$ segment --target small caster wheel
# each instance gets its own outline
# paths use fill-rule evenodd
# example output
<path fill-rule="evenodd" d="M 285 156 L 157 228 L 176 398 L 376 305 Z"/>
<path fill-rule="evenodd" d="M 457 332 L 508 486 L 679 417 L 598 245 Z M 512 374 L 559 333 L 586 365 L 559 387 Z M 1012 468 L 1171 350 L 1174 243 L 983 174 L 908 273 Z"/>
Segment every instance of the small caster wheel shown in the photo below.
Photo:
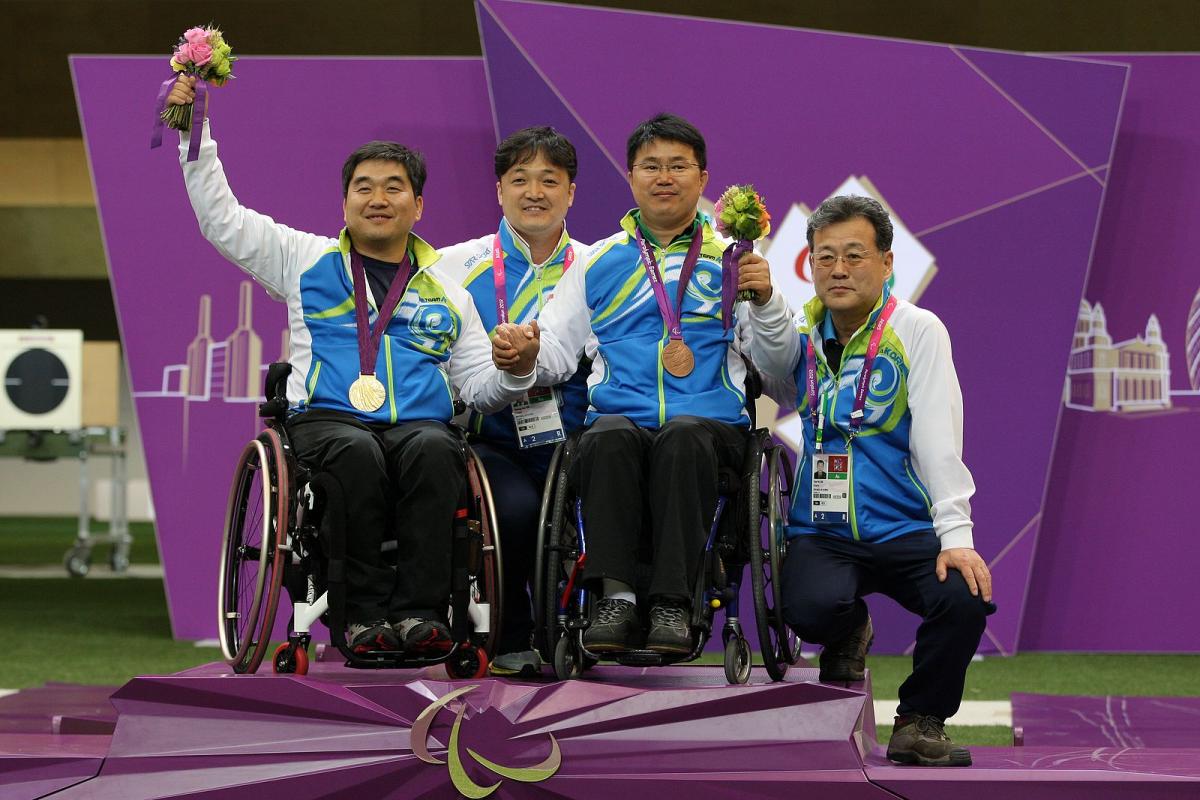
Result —
<path fill-rule="evenodd" d="M 557 680 L 568 680 L 578 677 L 584 669 L 583 661 L 580 653 L 575 646 L 571 634 L 561 636 L 555 646 L 553 665 Z"/>
<path fill-rule="evenodd" d="M 487 675 L 488 660 L 486 653 L 482 647 L 470 645 L 462 645 L 445 663 L 447 673 L 453 679 L 481 679 Z"/>
<path fill-rule="evenodd" d="M 740 636 L 732 636 L 727 641 L 724 653 L 724 670 L 728 683 L 736 685 L 748 683 L 752 664 L 750 650 L 747 640 Z"/>
<path fill-rule="evenodd" d="M 114 551 L 110 554 L 109 563 L 111 570 L 115 573 L 123 573 L 128 569 L 130 561 L 127 554 Z"/>
<path fill-rule="evenodd" d="M 64 558 L 64 566 L 71 577 L 82 578 L 86 576 L 90 570 L 90 552 L 84 548 L 74 547 L 69 550 Z"/>
<path fill-rule="evenodd" d="M 291 674 L 304 675 L 308 673 L 309 660 L 306 648 L 296 644 L 283 643 L 275 651 L 272 661 L 273 671 L 278 674 Z"/>

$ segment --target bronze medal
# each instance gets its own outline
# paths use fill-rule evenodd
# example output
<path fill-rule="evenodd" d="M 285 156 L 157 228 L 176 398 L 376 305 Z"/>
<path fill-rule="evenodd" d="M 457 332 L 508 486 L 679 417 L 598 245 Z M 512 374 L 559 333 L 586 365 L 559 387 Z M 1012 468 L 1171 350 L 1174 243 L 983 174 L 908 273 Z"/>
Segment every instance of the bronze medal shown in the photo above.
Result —
<path fill-rule="evenodd" d="M 694 368 L 694 356 L 689 347 L 680 339 L 671 339 L 662 352 L 661 359 L 664 368 L 672 375 L 681 379 L 690 374 Z"/>
<path fill-rule="evenodd" d="M 373 412 L 381 408 L 386 398 L 386 392 L 382 383 L 372 374 L 362 374 L 350 387 L 348 395 L 351 404 L 355 409 L 366 412 Z"/>

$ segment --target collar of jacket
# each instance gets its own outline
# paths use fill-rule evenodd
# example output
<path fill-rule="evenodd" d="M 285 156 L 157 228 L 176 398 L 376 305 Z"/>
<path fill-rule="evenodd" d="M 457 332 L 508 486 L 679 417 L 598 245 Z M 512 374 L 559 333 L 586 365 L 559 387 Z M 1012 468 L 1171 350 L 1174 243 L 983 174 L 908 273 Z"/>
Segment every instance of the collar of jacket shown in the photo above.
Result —
<path fill-rule="evenodd" d="M 703 237 L 702 241 L 701 254 L 706 258 L 719 261 L 725 248 L 729 243 L 717 238 L 709 216 L 698 211 L 692 229 L 694 233 L 696 223 L 700 225 Z M 640 210 L 635 208 L 629 211 L 621 220 L 621 227 L 633 242 L 640 224 Z M 666 246 L 665 250 L 686 250 L 691 241 L 692 232 L 685 232 L 677 237 Z M 655 243 L 653 236 L 642 226 L 643 235 L 647 237 L 649 242 Z"/>
<path fill-rule="evenodd" d="M 529 247 L 523 238 L 509 223 L 506 217 L 502 217 L 499 229 L 501 240 L 501 246 L 506 256 L 515 253 L 519 254 L 527 264 L 534 265 Z M 564 223 L 562 234 L 549 259 L 539 266 L 543 267 L 562 262 L 565 257 L 565 251 L 570 240 Z"/>
<path fill-rule="evenodd" d="M 823 303 L 818 297 L 814 296 L 804 307 L 804 311 L 808 326 L 809 336 L 817 335 L 817 344 L 823 344 L 821 330 L 827 310 Z M 890 288 L 885 280 L 883 289 L 865 323 L 852 337 L 846 345 L 846 355 L 849 355 L 850 346 L 864 330 L 870 330 L 874 324 L 891 294 Z"/>
<path fill-rule="evenodd" d="M 441 258 L 441 254 L 424 240 L 414 233 L 410 232 L 408 245 L 409 251 L 416 262 L 418 272 L 424 271 L 435 263 Z M 349 270 L 349 258 L 351 247 L 351 243 L 347 227 L 343 228 L 339 235 L 339 247 L 347 270 Z"/>

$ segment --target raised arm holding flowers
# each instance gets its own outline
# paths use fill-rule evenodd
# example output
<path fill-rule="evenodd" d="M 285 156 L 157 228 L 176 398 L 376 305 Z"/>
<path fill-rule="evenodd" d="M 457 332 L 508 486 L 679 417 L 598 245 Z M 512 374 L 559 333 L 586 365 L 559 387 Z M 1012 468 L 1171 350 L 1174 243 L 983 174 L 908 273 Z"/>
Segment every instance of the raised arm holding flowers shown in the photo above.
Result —
<path fill-rule="evenodd" d="M 222 32 L 214 27 L 194 27 L 185 31 L 176 46 L 170 61 L 171 68 L 176 75 L 162 83 L 156 103 L 159 117 L 155 124 L 151 144 L 152 149 L 161 145 L 163 123 L 174 130 L 186 131 L 200 127 L 207 107 L 207 93 L 208 83 L 220 88 L 232 77 L 232 62 L 237 59 L 232 55 L 231 46 L 224 40 Z M 189 151 L 187 161 L 194 161 L 198 157 L 200 137 L 193 137 L 194 146 Z"/>

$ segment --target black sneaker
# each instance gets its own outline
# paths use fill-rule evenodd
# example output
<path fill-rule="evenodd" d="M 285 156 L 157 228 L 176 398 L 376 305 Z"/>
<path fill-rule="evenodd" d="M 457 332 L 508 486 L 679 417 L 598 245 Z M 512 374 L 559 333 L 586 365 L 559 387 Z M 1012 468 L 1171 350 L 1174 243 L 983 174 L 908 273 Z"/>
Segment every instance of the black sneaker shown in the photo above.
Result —
<path fill-rule="evenodd" d="M 399 642 L 394 632 L 385 620 L 377 620 L 366 622 L 356 622 L 349 625 L 346 631 L 350 648 L 355 654 L 362 655 L 372 651 L 395 651 L 399 649 Z"/>
<path fill-rule="evenodd" d="M 635 604 L 627 600 L 603 598 L 596 605 L 594 618 L 583 634 L 583 643 L 586 649 L 595 652 L 630 650 L 636 647 L 641 631 Z"/>
<path fill-rule="evenodd" d="M 956 744 L 946 735 L 943 721 L 937 717 L 929 715 L 896 716 L 893 732 L 887 748 L 887 758 L 895 763 L 925 766 L 969 766 L 973 763 L 969 750 Z"/>
<path fill-rule="evenodd" d="M 650 627 L 647 637 L 646 649 L 664 654 L 689 654 L 694 646 L 688 622 L 688 611 L 681 606 L 670 604 L 660 604 L 653 607 L 650 613 Z"/>
<path fill-rule="evenodd" d="M 452 648 L 453 643 L 448 627 L 437 621 L 418 618 L 406 618 L 393 624 L 392 629 L 399 640 L 401 649 L 406 653 L 417 655 L 433 655 L 444 654 Z"/>
<path fill-rule="evenodd" d="M 867 654 L 873 641 L 873 626 L 869 614 L 864 623 L 841 640 L 826 645 L 820 654 L 819 661 L 820 670 L 819 682 L 855 682 L 864 680 Z"/>

